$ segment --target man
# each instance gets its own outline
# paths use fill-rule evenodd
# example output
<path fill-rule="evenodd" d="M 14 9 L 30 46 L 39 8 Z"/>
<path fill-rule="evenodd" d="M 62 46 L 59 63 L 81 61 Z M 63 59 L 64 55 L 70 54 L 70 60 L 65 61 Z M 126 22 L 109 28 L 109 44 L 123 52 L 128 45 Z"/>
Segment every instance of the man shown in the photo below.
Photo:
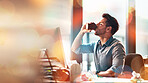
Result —
<path fill-rule="evenodd" d="M 82 38 L 85 33 L 91 32 L 91 30 L 86 29 L 86 23 L 81 29 L 81 30 L 75 39 L 72 45 L 72 51 L 76 53 L 76 54 L 89 53 L 94 53 L 94 58 L 96 69 L 97 72 L 95 73 L 99 76 L 115 76 L 115 72 L 121 72 L 121 69 L 122 67 L 125 54 L 125 51 L 123 46 L 120 42 L 120 41 L 114 38 L 113 37 L 113 36 L 117 31 L 119 27 L 119 25 L 116 19 L 108 14 L 106 13 L 101 16 L 103 17 L 102 19 L 99 23 L 95 24 L 97 25 L 97 27 L 95 31 L 95 35 L 100 37 L 100 39 L 97 43 L 93 43 L 85 45 L 82 44 Z"/>

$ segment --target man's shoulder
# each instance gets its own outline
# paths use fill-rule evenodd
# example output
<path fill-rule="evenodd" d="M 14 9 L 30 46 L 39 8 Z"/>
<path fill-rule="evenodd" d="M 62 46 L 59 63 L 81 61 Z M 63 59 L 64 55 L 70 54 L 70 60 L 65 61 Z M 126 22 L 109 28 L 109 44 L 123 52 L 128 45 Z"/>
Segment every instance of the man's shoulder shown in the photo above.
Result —
<path fill-rule="evenodd" d="M 116 46 L 120 45 L 123 46 L 123 44 L 121 43 L 122 42 L 117 39 L 115 38 L 114 37 L 111 43 L 112 46 Z"/>
<path fill-rule="evenodd" d="M 117 44 L 117 43 L 121 41 L 117 40 L 119 39 L 113 38 L 110 44 L 111 45 Z"/>
<path fill-rule="evenodd" d="M 118 55 L 125 56 L 125 50 L 124 46 L 118 39 L 114 39 L 114 41 L 111 47 L 113 55 L 114 56 Z"/>

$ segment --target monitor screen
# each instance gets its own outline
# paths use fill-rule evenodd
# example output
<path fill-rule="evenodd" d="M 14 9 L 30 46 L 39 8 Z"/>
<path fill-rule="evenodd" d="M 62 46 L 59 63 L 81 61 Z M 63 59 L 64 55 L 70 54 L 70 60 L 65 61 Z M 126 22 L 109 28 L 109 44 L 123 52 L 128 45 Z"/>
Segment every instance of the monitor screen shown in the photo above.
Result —
<path fill-rule="evenodd" d="M 52 60 L 53 61 L 54 61 L 53 59 L 55 58 L 55 62 L 53 62 L 52 61 L 52 65 L 56 65 L 60 67 L 65 67 L 66 63 L 65 65 L 65 56 L 63 47 L 62 42 L 61 33 L 60 32 L 60 28 L 52 28 L 54 29 L 49 29 L 42 31 L 42 36 L 46 36 L 45 39 L 47 36 L 47 40 L 46 38 L 43 45 L 42 43 L 41 50 L 41 56 L 40 57 L 48 58 Z M 61 63 L 58 63 L 59 62 Z"/>

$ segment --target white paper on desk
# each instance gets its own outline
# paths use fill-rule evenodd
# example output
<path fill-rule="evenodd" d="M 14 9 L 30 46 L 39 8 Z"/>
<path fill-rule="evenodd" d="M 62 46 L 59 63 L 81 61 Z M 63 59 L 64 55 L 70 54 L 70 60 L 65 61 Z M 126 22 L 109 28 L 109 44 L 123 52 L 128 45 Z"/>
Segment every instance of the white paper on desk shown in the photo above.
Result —
<path fill-rule="evenodd" d="M 83 71 L 82 73 L 81 71 L 81 75 L 80 78 L 82 79 L 84 77 L 81 77 L 85 75 L 86 77 L 87 79 L 88 77 L 87 81 L 92 81 L 97 80 L 98 77 L 97 76 L 95 73 L 95 71 L 90 71 L 90 70 L 87 72 Z M 86 81 L 86 80 L 85 79 L 85 81 Z"/>

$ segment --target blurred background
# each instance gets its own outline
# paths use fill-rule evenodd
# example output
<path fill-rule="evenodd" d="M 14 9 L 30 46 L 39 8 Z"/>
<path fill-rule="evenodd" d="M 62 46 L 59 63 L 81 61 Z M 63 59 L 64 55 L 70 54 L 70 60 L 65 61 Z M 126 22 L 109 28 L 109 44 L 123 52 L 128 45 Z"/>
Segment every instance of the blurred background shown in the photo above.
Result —
<path fill-rule="evenodd" d="M 14 79 L 22 78 L 26 78 L 23 80 L 29 80 L 34 79 L 33 77 L 37 76 L 38 72 L 37 67 L 37 59 L 40 54 L 40 49 L 47 48 L 48 50 L 48 54 L 51 55 L 58 55 L 57 57 L 64 62 L 65 60 L 69 60 L 71 59 L 65 59 L 65 55 L 66 53 L 67 57 L 66 58 L 70 58 L 70 34 L 71 20 L 72 0 L 0 0 L 0 78 L 1 76 L 0 82 L 6 83 L 5 81 L 13 83 L 17 83 L 18 82 Z M 11 79 L 13 80 L 8 80 L 6 79 Z"/>
<path fill-rule="evenodd" d="M 49 48 L 58 48 L 59 45 L 61 50 L 57 51 L 57 53 L 62 55 L 64 61 L 67 65 L 70 61 L 70 58 L 73 57 L 71 53 L 71 45 L 75 36 L 79 31 L 82 25 L 86 24 L 84 23 L 95 22 L 95 23 L 99 22 L 103 13 L 108 13 L 115 17 L 118 21 L 120 26 L 119 31 L 113 36 L 118 39 L 119 39 L 127 50 L 126 37 L 126 28 L 129 21 L 127 21 L 130 12 L 132 12 L 132 8 L 134 8 L 136 21 L 136 53 L 142 54 L 143 58 L 148 58 L 148 30 L 147 26 L 148 18 L 148 13 L 146 10 L 148 7 L 147 0 L 0 0 L 0 69 L 8 69 L 7 73 L 11 74 L 16 75 L 24 74 L 24 76 L 31 72 L 29 68 L 33 60 L 35 62 L 37 58 L 40 53 L 40 49 L 47 48 L 53 50 Z M 93 61 L 93 57 L 85 54 L 87 56 L 83 56 L 81 61 L 83 64 L 83 71 L 91 70 L 95 69 Z M 95 36 L 93 32 L 86 34 L 83 38 L 83 43 L 88 43 L 93 42 L 98 40 L 99 38 Z M 54 28 L 60 28 L 60 32 L 57 34 L 59 39 L 56 40 L 54 32 Z M 75 21 L 74 19 L 80 19 L 82 23 L 77 25 L 78 20 Z M 77 14 L 77 11 L 80 7 L 81 15 Z M 59 41 L 61 43 L 54 43 Z M 53 55 L 56 50 L 53 51 Z M 24 69 L 28 68 L 29 70 Z"/>

